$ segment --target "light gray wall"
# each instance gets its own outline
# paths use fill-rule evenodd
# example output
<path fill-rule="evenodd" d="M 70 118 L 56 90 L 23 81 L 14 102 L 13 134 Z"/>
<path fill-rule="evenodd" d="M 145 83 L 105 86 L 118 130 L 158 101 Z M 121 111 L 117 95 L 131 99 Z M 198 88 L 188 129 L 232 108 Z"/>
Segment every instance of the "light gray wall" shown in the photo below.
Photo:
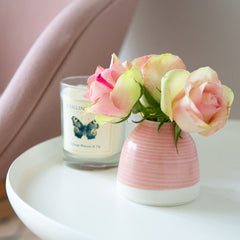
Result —
<path fill-rule="evenodd" d="M 239 102 L 240 104 L 240 8 L 240 0 L 140 0 L 137 10 L 128 34 L 123 45 L 120 57 L 121 60 L 131 60 L 136 57 L 152 53 L 159 54 L 169 52 L 180 56 L 185 63 L 190 72 L 200 67 L 209 66 L 213 68 L 218 74 L 219 78 L 222 82 L 233 90 L 235 97 L 231 112 L 230 117 L 240 119 Z"/>

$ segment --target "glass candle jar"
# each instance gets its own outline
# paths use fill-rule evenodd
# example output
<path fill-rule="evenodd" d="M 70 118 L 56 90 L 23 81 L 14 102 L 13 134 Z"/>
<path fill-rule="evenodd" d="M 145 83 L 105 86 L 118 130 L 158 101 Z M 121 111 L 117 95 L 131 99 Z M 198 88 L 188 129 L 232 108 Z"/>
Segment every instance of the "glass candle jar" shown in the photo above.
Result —
<path fill-rule="evenodd" d="M 125 128 L 123 123 L 117 124 L 107 123 L 103 125 L 99 125 L 95 120 L 95 114 L 84 112 L 85 108 L 90 106 L 91 102 L 83 96 L 87 89 L 87 76 L 82 76 L 80 77 L 69 77 L 62 80 L 60 84 L 61 86 L 60 92 L 61 98 L 61 113 L 62 127 L 63 149 L 63 160 L 69 165 L 85 169 L 92 169 L 113 167 L 118 165 L 121 150 L 124 138 Z"/>

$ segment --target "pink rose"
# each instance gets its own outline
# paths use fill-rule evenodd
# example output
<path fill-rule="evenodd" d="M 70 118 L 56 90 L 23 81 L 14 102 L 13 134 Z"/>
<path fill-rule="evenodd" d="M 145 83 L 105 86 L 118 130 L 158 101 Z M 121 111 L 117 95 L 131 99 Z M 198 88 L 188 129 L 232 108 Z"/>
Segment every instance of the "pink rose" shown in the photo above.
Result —
<path fill-rule="evenodd" d="M 157 102 L 160 102 L 161 96 L 161 80 L 164 75 L 169 71 L 175 69 L 186 69 L 186 68 L 182 60 L 177 56 L 169 53 L 164 53 L 166 54 L 156 55 L 150 55 L 144 56 L 134 59 L 132 63 L 134 67 L 138 68 L 142 71 L 144 81 L 144 85 L 153 97 Z"/>
<path fill-rule="evenodd" d="M 136 102 L 137 102 L 141 95 L 141 88 L 139 84 L 143 84 L 142 74 L 139 69 L 133 68 L 131 63 L 127 62 L 123 64 L 120 62 L 115 54 L 113 54 L 111 63 L 109 69 L 103 69 L 101 66 L 97 67 L 95 74 L 89 77 L 88 82 L 88 90 L 84 96 L 90 100 L 94 104 L 86 111 L 98 114 L 96 120 L 101 124 L 112 120 L 116 118 L 121 118 L 127 116 L 130 112 Z"/>
<path fill-rule="evenodd" d="M 163 112 L 171 118 L 169 119 L 175 120 L 179 127 L 186 132 L 197 132 L 204 136 L 208 136 L 214 133 L 223 127 L 227 120 L 233 99 L 233 93 L 231 89 L 221 84 L 219 80 L 216 72 L 209 67 L 204 67 L 190 73 L 184 70 L 172 70 L 165 75 L 162 80 L 162 86 L 161 107 Z"/>

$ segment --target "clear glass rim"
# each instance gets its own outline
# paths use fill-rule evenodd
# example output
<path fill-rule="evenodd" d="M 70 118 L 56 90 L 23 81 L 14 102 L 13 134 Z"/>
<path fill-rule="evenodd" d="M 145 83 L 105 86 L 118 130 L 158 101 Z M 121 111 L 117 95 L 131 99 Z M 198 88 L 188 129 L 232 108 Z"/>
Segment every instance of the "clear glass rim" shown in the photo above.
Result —
<path fill-rule="evenodd" d="M 72 76 L 66 77 L 60 80 L 60 83 L 61 87 L 65 87 L 76 88 L 81 88 L 83 86 L 87 86 L 87 82 L 86 84 L 81 83 L 77 85 L 74 85 L 67 82 L 65 81 L 68 81 L 76 79 L 87 79 L 90 77 L 86 75 L 87 76 Z"/>

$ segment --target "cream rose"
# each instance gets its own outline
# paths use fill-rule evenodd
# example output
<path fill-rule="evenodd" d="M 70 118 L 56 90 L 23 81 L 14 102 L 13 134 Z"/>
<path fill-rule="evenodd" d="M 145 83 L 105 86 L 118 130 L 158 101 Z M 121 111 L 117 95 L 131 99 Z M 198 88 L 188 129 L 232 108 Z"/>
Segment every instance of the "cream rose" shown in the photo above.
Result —
<path fill-rule="evenodd" d="M 185 70 L 173 70 L 168 72 L 162 79 L 161 84 L 162 84 L 161 88 L 162 92 L 161 97 L 161 108 L 164 113 L 169 116 L 170 119 L 175 121 L 182 130 L 186 132 L 197 132 L 202 135 L 207 136 L 211 135 L 223 127 L 225 124 L 229 115 L 230 108 L 234 97 L 233 93 L 231 89 L 221 84 L 216 72 L 209 67 L 203 67 L 191 73 Z"/>

